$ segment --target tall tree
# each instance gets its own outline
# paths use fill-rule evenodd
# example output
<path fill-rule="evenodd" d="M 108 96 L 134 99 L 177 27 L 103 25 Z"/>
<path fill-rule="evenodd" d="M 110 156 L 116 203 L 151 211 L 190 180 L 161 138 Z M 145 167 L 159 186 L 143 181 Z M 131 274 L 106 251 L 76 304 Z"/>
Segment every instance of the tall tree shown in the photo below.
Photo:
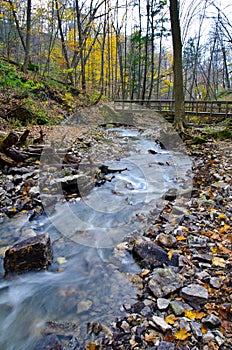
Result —
<path fill-rule="evenodd" d="M 172 39 L 173 45 L 173 52 L 174 84 L 174 89 L 175 107 L 174 124 L 177 129 L 181 131 L 184 131 L 185 119 L 184 94 L 183 79 L 182 54 L 182 48 L 181 35 L 179 15 L 179 0 L 170 0 L 170 7 L 169 5 L 171 24 Z"/>
<path fill-rule="evenodd" d="M 31 34 L 31 19 L 32 5 L 31 0 L 27 0 L 27 6 L 26 25 L 26 36 L 25 53 L 24 62 L 22 68 L 23 72 L 26 73 L 27 71 L 30 60 L 30 52 Z"/>

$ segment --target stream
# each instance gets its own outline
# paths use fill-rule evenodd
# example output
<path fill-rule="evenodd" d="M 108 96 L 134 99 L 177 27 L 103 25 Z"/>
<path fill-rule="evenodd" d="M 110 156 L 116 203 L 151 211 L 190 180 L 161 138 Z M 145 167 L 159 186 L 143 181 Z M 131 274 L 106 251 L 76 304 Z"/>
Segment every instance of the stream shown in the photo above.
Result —
<path fill-rule="evenodd" d="M 26 212 L 0 223 L 1 237 L 1 246 L 11 245 L 15 240 L 11 237 L 22 239 L 22 233 L 32 228 L 38 233 L 49 232 L 52 241 L 54 253 L 54 262 L 48 272 L 32 272 L 18 276 L 12 279 L 5 279 L 1 261 L 0 296 L 0 350 L 23 350 L 34 349 L 35 343 L 49 327 L 49 322 L 75 325 L 75 334 L 82 339 L 86 337 L 88 322 L 99 322 L 108 325 L 125 312 L 121 305 L 130 305 L 136 302 L 139 291 L 130 280 L 129 275 L 139 273 L 140 267 L 128 252 L 121 252 L 114 248 L 135 231 L 143 230 L 144 222 L 139 219 L 140 215 L 146 216 L 152 211 L 158 214 L 165 204 L 164 195 L 171 190 L 180 198 L 189 191 L 191 184 L 190 174 L 191 170 L 191 161 L 184 152 L 163 149 L 160 144 L 132 129 L 114 128 L 115 142 L 127 145 L 128 152 L 127 156 L 109 160 L 103 159 L 105 165 L 116 172 L 107 175 L 110 179 L 101 186 L 95 187 L 81 199 L 72 202 L 60 201 L 56 203 L 53 211 L 45 210 L 47 215 L 42 215 L 29 222 Z"/>

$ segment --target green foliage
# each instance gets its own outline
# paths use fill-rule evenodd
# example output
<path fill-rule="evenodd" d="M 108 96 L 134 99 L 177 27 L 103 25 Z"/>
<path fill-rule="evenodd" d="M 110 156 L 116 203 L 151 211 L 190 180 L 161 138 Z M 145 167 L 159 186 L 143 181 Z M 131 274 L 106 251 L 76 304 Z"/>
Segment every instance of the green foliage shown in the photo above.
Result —
<path fill-rule="evenodd" d="M 15 67 L 8 64 L 0 60 L 0 85 L 3 92 L 4 92 L 9 88 L 16 88 L 21 85 L 22 85 L 22 81 L 20 76 L 17 72 Z"/>

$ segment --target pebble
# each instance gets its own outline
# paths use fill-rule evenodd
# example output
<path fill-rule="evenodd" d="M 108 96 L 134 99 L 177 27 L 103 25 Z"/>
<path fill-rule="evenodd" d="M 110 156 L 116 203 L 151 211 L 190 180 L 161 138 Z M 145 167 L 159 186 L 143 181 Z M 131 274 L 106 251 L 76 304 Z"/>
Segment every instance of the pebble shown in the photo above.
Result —
<path fill-rule="evenodd" d="M 175 300 L 171 302 L 170 305 L 171 308 L 173 312 L 176 316 L 179 316 L 183 314 L 185 309 L 187 309 L 183 306 L 185 305 L 180 301 Z"/>
<path fill-rule="evenodd" d="M 159 317 L 154 315 L 153 317 L 152 315 L 152 322 L 150 323 L 152 326 L 153 322 L 157 328 L 161 330 L 161 331 L 165 333 L 166 332 L 169 330 L 173 329 L 172 328 L 169 324 L 167 324 L 163 318 Z"/>
<path fill-rule="evenodd" d="M 165 341 L 161 341 L 159 345 L 157 346 L 157 350 L 175 350 L 175 344 L 174 344 L 170 342 Z"/>
<path fill-rule="evenodd" d="M 180 295 L 186 300 L 191 302 L 195 304 L 205 304 L 208 300 L 208 293 L 207 289 L 200 285 L 194 284 L 190 284 L 189 286 L 182 288 Z"/>
<path fill-rule="evenodd" d="M 194 336 L 197 340 L 200 340 L 202 337 L 201 325 L 198 323 L 194 321 L 193 320 L 190 324 L 191 326 L 192 332 Z"/>
<path fill-rule="evenodd" d="M 157 268 L 159 269 L 155 269 L 150 280 L 148 284 L 149 288 L 154 295 L 158 298 L 162 298 L 177 290 L 183 286 L 183 283 L 180 276 L 171 268 Z"/>
<path fill-rule="evenodd" d="M 157 306 L 159 310 L 165 310 L 169 307 L 170 303 L 170 300 L 163 298 L 158 298 L 157 301 Z"/>
<path fill-rule="evenodd" d="M 203 335 L 202 340 L 204 344 L 206 344 L 214 339 L 214 336 L 212 332 L 211 331 L 207 331 L 207 333 Z"/>
<path fill-rule="evenodd" d="M 222 285 L 222 281 L 221 279 L 216 277 L 212 277 L 209 282 L 211 287 L 215 288 L 216 289 L 220 289 L 221 285 Z"/>
<path fill-rule="evenodd" d="M 164 234 L 162 233 L 158 235 L 156 239 L 160 245 L 166 247 L 170 248 L 175 246 L 177 242 L 177 240 L 174 236 L 169 234 Z"/>
<path fill-rule="evenodd" d="M 212 329 L 213 328 L 219 327 L 221 325 L 221 321 L 220 321 L 219 317 L 218 317 L 212 313 L 207 316 L 207 317 L 202 319 L 202 323 L 206 325 L 208 327 Z"/>
<path fill-rule="evenodd" d="M 78 314 L 88 311 L 91 307 L 93 303 L 91 300 L 82 300 L 84 301 L 80 301 L 77 306 L 77 314 Z"/>

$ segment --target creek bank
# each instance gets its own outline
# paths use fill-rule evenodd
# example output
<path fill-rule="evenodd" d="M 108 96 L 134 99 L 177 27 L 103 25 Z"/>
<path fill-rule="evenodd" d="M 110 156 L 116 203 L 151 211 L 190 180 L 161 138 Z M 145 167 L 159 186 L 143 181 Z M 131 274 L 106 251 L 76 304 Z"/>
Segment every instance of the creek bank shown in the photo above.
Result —
<path fill-rule="evenodd" d="M 146 260 L 143 253 L 139 254 L 142 261 L 142 269 L 138 274 L 127 273 L 128 278 L 138 287 L 138 301 L 134 303 L 128 303 L 121 306 L 126 315 L 109 325 L 94 322 L 89 324 L 86 339 L 79 338 L 78 329 L 74 323 L 68 324 L 61 322 L 52 327 L 47 326 L 44 330 L 45 339 L 39 342 L 36 348 L 43 348 L 52 342 L 57 345 L 59 349 L 129 349 L 147 349 L 166 350 L 170 349 L 189 350 L 209 350 L 214 349 L 227 350 L 231 348 L 231 235 L 231 219 L 232 215 L 231 204 L 232 197 L 231 182 L 231 154 L 221 150 L 217 144 L 210 143 L 189 150 L 194 159 L 194 182 L 193 195 L 188 204 L 187 210 L 182 205 L 181 199 L 172 198 L 172 201 L 166 201 L 166 205 L 159 215 L 151 212 L 148 217 L 140 217 L 144 224 L 144 229 L 133 233 L 114 249 L 114 255 L 124 257 L 129 253 L 137 252 L 142 240 L 149 243 L 146 249 L 161 253 L 163 260 L 158 266 L 150 259 Z M 22 181 L 16 177 L 19 187 L 15 196 L 15 177 L 6 177 L 11 174 L 5 173 L 8 187 L 4 199 L 11 202 L 2 217 L 21 214 L 15 204 L 15 198 L 22 192 Z M 38 175 L 33 169 L 26 180 L 31 181 L 25 194 L 30 205 L 31 214 L 34 218 L 41 209 L 37 183 Z M 57 171 L 57 178 L 61 178 L 65 175 L 52 163 L 52 172 Z M 68 194 L 66 198 L 72 201 L 78 197 L 76 193 Z M 88 306 L 88 299 L 84 300 L 79 307 L 79 311 Z M 75 173 L 67 176 L 75 176 L 76 169 L 68 164 L 68 169 Z M 96 166 L 94 171 L 89 177 L 95 181 Z M 47 185 L 47 179 L 45 175 L 43 186 Z M 52 203 L 53 197 L 48 197 L 48 203 Z M 168 262 L 175 258 L 174 266 Z M 159 291 L 156 286 L 163 286 Z M 79 155 L 73 151 L 74 157 Z M 28 210 L 26 205 L 23 210 Z M 26 173 L 16 175 L 22 176 Z"/>

